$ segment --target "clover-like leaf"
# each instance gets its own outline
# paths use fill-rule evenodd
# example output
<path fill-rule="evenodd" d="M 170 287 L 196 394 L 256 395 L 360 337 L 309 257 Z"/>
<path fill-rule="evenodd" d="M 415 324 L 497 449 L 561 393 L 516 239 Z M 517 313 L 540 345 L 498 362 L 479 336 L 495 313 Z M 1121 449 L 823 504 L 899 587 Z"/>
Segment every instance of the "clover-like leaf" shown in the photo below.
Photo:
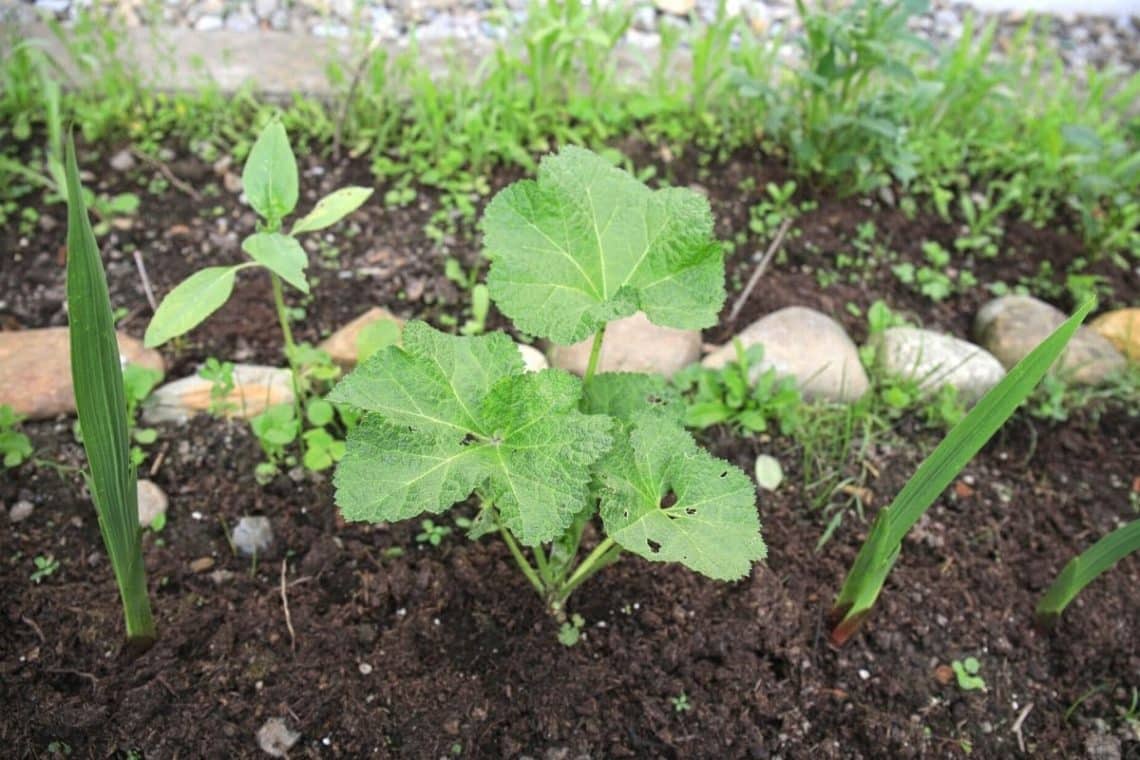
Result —
<path fill-rule="evenodd" d="M 714 579 L 731 580 L 746 576 L 753 562 L 763 559 L 766 554 L 755 504 L 755 491 L 749 478 L 736 467 L 701 450 L 686 431 L 661 415 L 643 414 L 627 436 L 619 436 L 611 451 L 598 466 L 603 491 L 600 512 L 608 534 L 622 547 L 652 561 L 675 561 Z"/>
<path fill-rule="evenodd" d="M 558 369 L 524 375 L 521 358 L 512 340 L 500 333 L 477 337 L 457 337 L 438 332 L 420 321 L 406 326 L 402 347 L 390 346 L 376 353 L 342 381 L 329 397 L 332 401 L 354 405 L 370 412 L 364 423 L 349 435 L 346 452 L 336 474 L 337 499 L 347 519 L 398 520 L 426 511 L 440 512 L 477 489 L 495 505 L 501 521 L 525 544 L 534 545 L 554 539 L 572 523 L 575 514 L 587 507 L 592 466 L 610 446 L 610 417 L 579 412 L 582 381 Z"/>
<path fill-rule="evenodd" d="M 541 162 L 537 180 L 521 180 L 504 189 L 489 204 L 482 222 L 487 257 L 492 261 L 486 283 L 499 308 L 521 330 L 565 345 L 580 341 L 609 321 L 643 310 L 653 323 L 680 328 L 701 328 L 714 324 L 725 297 L 723 250 L 713 236 L 713 221 L 707 200 L 692 190 L 680 188 L 653 190 L 587 149 L 568 147 Z"/>

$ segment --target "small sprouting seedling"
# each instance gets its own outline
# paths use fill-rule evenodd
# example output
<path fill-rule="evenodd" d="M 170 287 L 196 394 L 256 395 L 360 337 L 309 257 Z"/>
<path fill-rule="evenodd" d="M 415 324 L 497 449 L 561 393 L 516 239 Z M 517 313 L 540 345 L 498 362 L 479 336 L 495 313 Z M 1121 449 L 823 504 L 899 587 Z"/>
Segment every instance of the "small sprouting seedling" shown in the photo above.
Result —
<path fill-rule="evenodd" d="M 1082 553 L 1069 561 L 1040 600 L 1036 610 L 1036 620 L 1040 627 L 1052 627 L 1069 603 L 1079 594 L 1082 589 L 1129 554 L 1140 551 L 1140 520 L 1135 520 L 1120 527 L 1103 537 Z"/>
<path fill-rule="evenodd" d="M 131 437 L 138 446 L 132 446 L 131 455 L 132 462 L 137 468 L 146 456 L 140 446 L 152 445 L 157 438 L 157 430 L 153 428 L 138 428 L 135 422 L 140 408 L 164 376 L 161 371 L 134 364 L 128 364 L 123 369 L 124 390 L 127 407 L 128 422 L 131 427 Z"/>
<path fill-rule="evenodd" d="M 60 567 L 60 562 L 50 554 L 33 557 L 35 569 L 30 576 L 30 580 L 37 584 L 41 583 L 45 578 L 49 577 L 57 571 Z"/>
<path fill-rule="evenodd" d="M 255 472 L 258 481 L 264 484 L 273 478 L 279 471 L 282 465 L 292 466 L 296 462 L 288 454 L 288 448 L 297 438 L 300 432 L 301 425 L 295 414 L 294 407 L 290 404 L 277 404 L 270 407 L 250 420 L 251 427 L 268 459 L 257 466 Z"/>
<path fill-rule="evenodd" d="M 653 190 L 590 151 L 569 147 L 541 162 L 537 181 L 519 181 L 500 192 L 488 205 L 481 223 L 490 266 L 486 285 L 499 310 L 526 334 L 567 345 L 593 336 L 590 358 L 582 380 L 556 368 L 527 374 L 515 342 L 502 331 L 480 336 L 450 336 L 418 321 L 405 326 L 402 345 L 383 348 L 336 385 L 328 400 L 362 410 L 361 423 L 351 432 L 334 480 L 341 512 L 347 520 L 393 521 L 442 512 L 475 494 L 480 508 L 468 533 L 473 539 L 497 531 L 526 578 L 559 622 L 566 620 L 565 601 L 578 586 L 627 551 L 653 561 L 674 561 L 717 580 L 740 579 L 765 555 L 752 482 L 741 470 L 701 450 L 682 424 L 683 408 L 660 375 L 596 372 L 607 322 L 642 311 L 654 323 L 693 330 L 714 324 L 725 299 L 723 249 L 713 236 L 713 221 L 707 200 L 688 188 Z M 583 559 L 578 556 L 588 523 L 599 515 L 603 537 Z"/>
<path fill-rule="evenodd" d="M 688 712 L 692 709 L 692 705 L 686 693 L 683 691 L 675 697 L 669 698 L 675 712 L 680 713 Z"/>
<path fill-rule="evenodd" d="M 685 398 L 685 426 L 701 429 L 724 423 L 733 424 L 753 433 L 766 432 L 773 421 L 781 434 L 792 435 L 800 425 L 799 411 L 802 406 L 802 396 L 793 378 L 781 377 L 773 368 L 758 373 L 755 368 L 763 356 L 763 345 L 755 345 L 746 350 L 736 341 L 736 360 L 717 370 L 694 365 L 676 374 L 672 381 Z"/>
<path fill-rule="evenodd" d="M 573 647 L 580 641 L 583 629 L 585 625 L 585 619 L 579 614 L 575 613 L 570 616 L 569 620 L 562 622 L 559 630 L 558 637 L 559 642 L 564 646 L 569 647 Z"/>
<path fill-rule="evenodd" d="M 23 433 L 16 429 L 23 420 L 23 416 L 18 414 L 8 405 L 0 405 L 0 454 L 3 458 L 4 468 L 14 468 L 20 465 L 32 456 L 34 449 L 29 438 Z"/>
<path fill-rule="evenodd" d="M 431 519 L 425 519 L 421 521 L 421 532 L 416 535 L 415 539 L 417 543 L 426 544 L 437 547 L 442 543 L 443 539 L 451 533 L 452 529 L 448 526 L 435 524 Z"/>
<path fill-rule="evenodd" d="M 222 362 L 215 357 L 208 357 L 198 372 L 199 377 L 211 383 L 208 407 L 208 413 L 215 417 L 222 417 L 236 411 L 236 404 L 227 400 L 235 387 L 233 363 L 228 361 Z"/>
<path fill-rule="evenodd" d="M 478 269 L 474 267 L 466 273 L 459 261 L 449 256 L 445 261 L 445 276 L 461 288 L 470 292 L 471 298 L 471 316 L 460 329 L 462 335 L 478 335 L 483 333 L 490 306 L 490 295 L 487 286 L 477 281 Z M 453 318 L 451 324 L 457 323 Z"/>
<path fill-rule="evenodd" d="M 67 139 L 66 174 L 68 209 L 67 258 L 67 293 L 71 370 L 77 410 L 90 470 L 88 484 L 98 517 L 98 522 L 119 590 L 123 606 L 128 644 L 144 649 L 155 640 L 156 632 L 148 594 L 145 566 L 142 557 L 137 498 L 137 473 L 130 456 L 128 407 L 105 274 L 83 198 L 73 141 Z"/>
<path fill-rule="evenodd" d="M 903 537 L 965 466 L 1022 403 L 1056 360 L 1094 305 L 1089 301 L 1023 359 L 949 432 L 931 455 L 925 460 L 888 507 L 881 510 L 848 575 L 831 609 L 832 641 L 840 646 L 853 635 L 872 608 L 900 552 Z"/>
<path fill-rule="evenodd" d="M 955 660 L 950 664 L 956 677 L 959 688 L 965 691 L 985 690 L 986 686 L 984 679 L 978 675 L 981 667 L 979 662 L 975 657 L 969 656 L 961 660 Z"/>

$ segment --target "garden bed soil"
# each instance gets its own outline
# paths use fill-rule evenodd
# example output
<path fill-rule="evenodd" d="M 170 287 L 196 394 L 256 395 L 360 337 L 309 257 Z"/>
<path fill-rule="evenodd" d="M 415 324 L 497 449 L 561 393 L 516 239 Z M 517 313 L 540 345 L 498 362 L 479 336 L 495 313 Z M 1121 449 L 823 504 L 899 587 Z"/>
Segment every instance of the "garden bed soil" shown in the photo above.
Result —
<path fill-rule="evenodd" d="M 119 601 L 91 506 L 77 480 L 28 463 L 0 479 L 0 502 L 32 501 L 33 516 L 0 532 L 0 741 L 11 756 L 43 756 L 66 745 L 75 757 L 104 757 L 134 749 L 148 758 L 258 756 L 256 732 L 269 718 L 281 718 L 302 737 L 289 756 L 634 758 L 823 757 L 1073 757 L 1122 730 L 1118 710 L 1140 683 L 1140 560 L 1134 556 L 1085 590 L 1050 634 L 1030 626 L 1036 599 L 1067 559 L 1131 515 L 1128 492 L 1140 489 L 1140 417 L 1112 403 L 1057 424 L 1017 415 L 945 494 L 903 545 L 903 555 L 864 631 L 841 650 L 828 645 L 825 614 L 867 527 L 849 518 L 822 551 L 815 551 L 825 520 L 807 507 L 795 445 L 713 429 L 702 437 L 713 450 L 750 472 L 756 453 L 775 453 L 786 466 L 785 486 L 758 499 L 770 557 L 739 583 L 719 584 L 682 569 L 627 557 L 584 586 L 570 603 L 588 622 L 582 642 L 569 649 L 557 643 L 557 628 L 497 540 L 470 542 L 455 533 L 433 548 L 415 542 L 418 524 L 345 525 L 334 511 L 332 486 L 322 476 L 280 477 L 263 488 L 252 477 L 261 452 L 245 424 L 200 418 L 183 428 L 163 428 L 142 470 L 171 496 L 168 526 L 144 541 L 161 640 L 141 656 L 123 650 Z M 861 269 L 856 281 L 821 287 L 809 267 L 826 266 L 868 218 L 903 260 L 920 261 L 923 238 L 950 245 L 959 230 L 937 219 L 801 187 L 820 204 L 797 223 L 803 234 L 787 242 L 788 260 L 771 267 L 736 323 L 706 330 L 707 341 L 720 342 L 761 314 L 789 305 L 807 305 L 836 316 L 859 341 L 866 329 L 845 304 L 866 308 L 879 297 L 931 327 L 963 335 L 988 292 L 979 286 L 936 305 L 901 285 L 885 264 Z M 375 304 L 431 321 L 462 308 L 467 295 L 442 275 L 445 256 L 478 262 L 477 235 L 461 232 L 436 245 L 421 232 L 436 200 L 426 189 L 409 208 L 386 209 L 376 200 L 326 239 L 339 250 L 312 255 L 319 278 L 298 335 L 313 342 Z M 174 173 L 208 196 L 197 202 L 174 188 L 144 199 L 137 219 L 104 239 L 112 300 L 129 311 L 123 329 L 140 336 L 150 315 L 130 249 L 140 248 L 159 296 L 201 265 L 236 262 L 254 216 L 225 191 L 209 166 L 187 157 L 171 163 Z M 10 264 L 0 272 L 1 316 L 5 330 L 64 324 L 63 210 L 54 205 L 32 235 L 0 232 Z M 164 348 L 171 378 L 189 374 L 206 356 L 279 364 L 278 336 L 268 279 L 243 272 L 231 303 L 178 346 Z M 631 150 L 675 183 L 698 183 L 709 192 L 723 237 L 742 229 L 766 181 L 784 179 L 778 161 L 742 153 L 700 175 L 691 154 L 666 164 L 657 152 Z M 1012 254 L 973 263 L 979 282 L 1016 281 L 1049 259 L 1061 277 L 1083 248 L 1069 233 L 1009 224 L 1005 243 Z M 901 486 L 935 438 L 914 423 L 903 423 L 905 444 L 882 444 L 869 451 L 871 503 L 880 508 Z M 274 551 L 254 562 L 234 556 L 226 532 L 246 513 L 270 516 L 277 538 Z M 76 466 L 83 460 L 68 418 L 25 425 L 41 457 Z M 302 167 L 306 202 L 346 181 L 373 184 L 365 166 L 353 164 L 318 175 L 315 160 Z M 1113 286 L 1110 307 L 1140 292 L 1136 274 L 1104 263 L 1092 265 Z M 977 656 L 986 691 L 962 691 L 948 672 L 951 660 Z M 147 167 L 109 181 L 104 191 L 136 190 L 156 173 Z M 33 556 L 59 558 L 60 569 L 37 584 L 29 580 Z M 754 249 L 738 248 L 730 261 L 730 280 L 746 281 Z M 110 150 L 80 157 L 88 167 L 103 167 Z M 761 190 L 742 196 L 738 184 L 748 175 Z M 1140 756 L 1136 737 L 1122 745 L 1126 757 Z"/>

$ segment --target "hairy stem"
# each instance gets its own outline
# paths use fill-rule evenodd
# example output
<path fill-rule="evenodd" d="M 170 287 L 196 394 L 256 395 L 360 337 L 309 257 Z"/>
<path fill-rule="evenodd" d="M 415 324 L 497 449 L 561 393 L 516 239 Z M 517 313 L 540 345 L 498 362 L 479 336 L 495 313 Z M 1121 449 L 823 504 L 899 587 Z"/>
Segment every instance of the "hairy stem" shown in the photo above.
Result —
<path fill-rule="evenodd" d="M 595 334 L 586 371 L 584 377 L 584 382 L 588 384 L 596 372 L 600 357 L 601 349 L 607 325 L 603 324 Z"/>
<path fill-rule="evenodd" d="M 561 605 L 577 587 L 607 565 L 615 561 L 621 550 L 611 537 L 606 537 L 578 566 L 574 572 L 558 591 L 555 603 Z"/>
<path fill-rule="evenodd" d="M 540 596 L 545 597 L 546 593 L 543 583 L 535 569 L 532 567 L 525 557 L 510 531 L 500 523 L 499 531 L 507 545 L 514 559 L 519 567 Z"/>

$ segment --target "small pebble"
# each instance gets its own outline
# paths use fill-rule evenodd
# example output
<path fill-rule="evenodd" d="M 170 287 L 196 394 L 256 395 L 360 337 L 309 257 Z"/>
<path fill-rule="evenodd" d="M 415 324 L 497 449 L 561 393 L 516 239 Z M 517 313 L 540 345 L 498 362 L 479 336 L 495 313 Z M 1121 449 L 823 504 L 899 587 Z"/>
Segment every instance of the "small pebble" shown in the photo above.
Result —
<path fill-rule="evenodd" d="M 240 519 L 232 534 L 232 540 L 239 553 L 244 556 L 264 555 L 272 546 L 274 538 L 272 527 L 269 518 L 262 516 L 245 516 Z"/>
<path fill-rule="evenodd" d="M 13 505 L 8 515 L 10 522 L 14 523 L 18 523 L 26 519 L 32 514 L 34 507 L 30 501 L 26 500 L 20 500 Z"/>
<path fill-rule="evenodd" d="M 359 672 L 363 675 L 368 675 L 372 673 L 373 669 L 372 665 L 365 662 L 359 663 Z"/>
<path fill-rule="evenodd" d="M 134 168 L 136 164 L 134 157 L 129 149 L 125 149 L 118 152 L 110 159 L 109 163 L 112 169 L 119 172 L 127 172 Z"/>
<path fill-rule="evenodd" d="M 266 753 L 274 757 L 286 757 L 289 751 L 300 739 L 300 734 L 289 729 L 283 718 L 271 718 L 264 723 L 257 733 L 257 740 L 260 748 Z"/>
<path fill-rule="evenodd" d="M 207 556 L 193 560 L 189 566 L 192 572 L 197 573 L 203 573 L 212 569 L 215 563 L 214 558 Z"/>
<path fill-rule="evenodd" d="M 155 483 L 147 479 L 142 479 L 137 482 L 138 513 L 140 527 L 149 527 L 162 515 L 166 514 L 168 507 L 168 498 L 164 491 Z"/>

